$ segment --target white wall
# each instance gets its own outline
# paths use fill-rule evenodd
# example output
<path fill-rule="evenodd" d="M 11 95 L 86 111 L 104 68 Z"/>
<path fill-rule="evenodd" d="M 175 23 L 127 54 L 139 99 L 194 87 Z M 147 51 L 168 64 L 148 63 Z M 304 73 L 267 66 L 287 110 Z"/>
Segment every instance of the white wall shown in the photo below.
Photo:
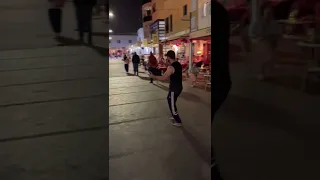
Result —
<path fill-rule="evenodd" d="M 126 48 L 132 45 L 135 45 L 137 42 L 137 35 L 111 35 L 112 39 L 110 39 L 109 47 L 110 49 L 115 48 L 121 48 L 125 47 Z M 129 42 L 131 39 L 131 43 Z M 119 40 L 120 42 L 117 41 Z"/>
<path fill-rule="evenodd" d="M 202 29 L 209 27 L 211 27 L 211 0 L 198 0 L 198 28 L 199 30 Z"/>
<path fill-rule="evenodd" d="M 139 28 L 137 32 L 138 37 L 137 35 L 137 41 L 138 41 L 142 42 L 144 38 L 144 29 L 143 28 Z"/>

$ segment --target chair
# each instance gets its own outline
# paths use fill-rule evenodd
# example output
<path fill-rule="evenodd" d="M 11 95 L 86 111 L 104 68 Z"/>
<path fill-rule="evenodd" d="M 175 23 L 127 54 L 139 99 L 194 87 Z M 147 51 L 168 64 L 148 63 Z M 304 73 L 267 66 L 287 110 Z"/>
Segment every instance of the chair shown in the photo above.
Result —
<path fill-rule="evenodd" d="M 318 67 L 314 66 L 314 60 L 312 60 L 312 57 L 305 57 L 306 54 L 308 54 L 301 49 L 305 49 L 306 48 L 301 48 L 300 53 L 301 51 L 300 55 L 296 54 L 296 57 L 283 57 L 282 55 L 281 60 L 280 60 L 276 62 L 275 66 L 282 70 L 282 73 L 284 72 L 296 75 L 301 78 L 300 87 L 299 87 L 301 91 L 305 91 L 306 90 L 308 81 L 311 76 L 317 77 L 320 73 L 320 67 Z"/>
<path fill-rule="evenodd" d="M 206 82 L 205 86 L 205 90 L 208 90 L 206 89 L 211 88 L 211 76 L 209 76 Z"/>

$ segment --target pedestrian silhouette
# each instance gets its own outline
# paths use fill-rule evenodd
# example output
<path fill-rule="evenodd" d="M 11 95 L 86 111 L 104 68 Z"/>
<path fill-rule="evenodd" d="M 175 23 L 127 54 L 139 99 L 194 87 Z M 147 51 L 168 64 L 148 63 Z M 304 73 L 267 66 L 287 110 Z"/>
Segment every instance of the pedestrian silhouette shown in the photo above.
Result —
<path fill-rule="evenodd" d="M 55 38 L 59 38 L 62 30 L 61 24 L 62 18 L 62 9 L 65 3 L 65 0 L 48 0 L 49 4 L 50 2 L 50 7 L 48 11 L 49 20 L 53 30 L 55 34 Z"/>
<path fill-rule="evenodd" d="M 82 43 L 84 41 L 84 37 L 85 33 L 87 33 L 88 43 L 91 44 L 92 44 L 92 15 L 94 6 L 97 4 L 97 0 L 74 0 L 74 4 L 76 9 L 76 14 L 79 37 L 79 39 Z"/>

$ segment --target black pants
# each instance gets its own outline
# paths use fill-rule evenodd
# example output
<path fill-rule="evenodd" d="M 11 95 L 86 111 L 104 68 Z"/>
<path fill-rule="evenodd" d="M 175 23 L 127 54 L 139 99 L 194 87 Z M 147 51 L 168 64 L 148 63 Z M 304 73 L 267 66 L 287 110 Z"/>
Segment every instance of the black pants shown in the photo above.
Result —
<path fill-rule="evenodd" d="M 183 90 L 174 91 L 169 89 L 169 92 L 167 98 L 168 103 L 169 107 L 170 110 L 173 118 L 174 118 L 175 122 L 180 123 L 181 123 L 181 119 L 178 113 L 177 107 L 176 104 L 178 98 L 182 91 Z"/>
<path fill-rule="evenodd" d="M 129 65 L 128 64 L 124 64 L 125 71 L 128 73 L 129 71 Z"/>
<path fill-rule="evenodd" d="M 92 11 L 93 7 L 91 6 L 80 5 L 76 5 L 76 11 L 77 23 L 79 35 L 80 40 L 83 40 L 84 38 L 84 33 L 87 32 L 88 34 L 88 42 L 91 43 L 92 41 Z"/>
<path fill-rule="evenodd" d="M 54 32 L 57 33 L 61 33 L 61 28 L 62 14 L 62 10 L 58 8 L 52 8 L 48 10 L 48 14 L 50 22 L 51 25 Z"/>
<path fill-rule="evenodd" d="M 216 113 L 220 108 L 226 99 L 229 93 L 230 88 L 223 88 L 219 89 L 213 89 L 212 92 L 212 102 L 211 100 L 212 108 L 211 119 L 212 123 L 214 119 Z M 211 144 L 211 179 L 214 180 L 222 180 L 219 169 L 215 161 L 215 155 L 213 146 Z"/>
<path fill-rule="evenodd" d="M 139 63 L 133 63 L 133 69 L 134 73 L 138 75 L 139 71 Z"/>

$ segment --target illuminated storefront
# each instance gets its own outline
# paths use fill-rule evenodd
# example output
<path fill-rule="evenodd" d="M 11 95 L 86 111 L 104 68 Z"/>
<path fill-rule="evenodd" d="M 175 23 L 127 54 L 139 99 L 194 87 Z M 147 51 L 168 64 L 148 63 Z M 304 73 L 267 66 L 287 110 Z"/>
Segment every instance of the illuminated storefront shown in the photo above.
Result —
<path fill-rule="evenodd" d="M 150 25 L 150 31 L 152 39 L 150 43 L 151 48 L 152 46 L 152 51 L 155 55 L 160 56 L 164 55 L 163 54 L 163 48 L 161 43 L 159 42 L 165 40 L 165 21 L 160 19 L 159 19 Z"/>

